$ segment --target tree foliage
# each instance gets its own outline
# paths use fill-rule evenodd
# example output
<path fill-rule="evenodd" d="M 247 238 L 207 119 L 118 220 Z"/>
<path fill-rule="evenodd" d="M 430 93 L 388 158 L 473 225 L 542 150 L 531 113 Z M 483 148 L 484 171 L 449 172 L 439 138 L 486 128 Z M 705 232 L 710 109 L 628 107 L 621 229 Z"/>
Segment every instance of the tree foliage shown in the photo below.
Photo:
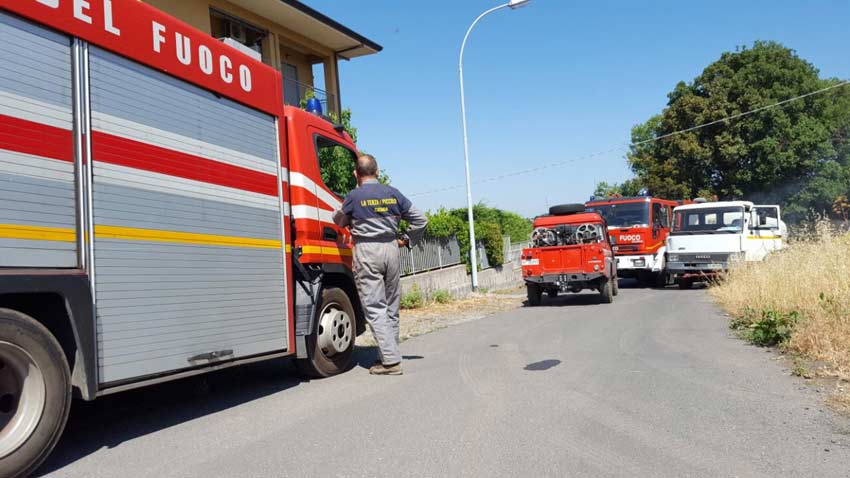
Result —
<path fill-rule="evenodd" d="M 835 84 L 838 80 L 820 78 L 818 70 L 791 50 L 777 43 L 759 41 L 750 48 L 742 47 L 734 52 L 726 52 L 690 83 L 680 82 L 668 96 L 667 108 L 632 129 L 632 147 L 627 156 L 637 181 L 655 195 L 677 198 L 718 195 L 721 199 L 746 199 L 762 202 L 777 202 L 784 205 L 786 215 L 799 216 L 810 210 L 827 211 L 838 195 L 847 193 L 850 180 L 850 87 L 842 87 L 740 118 L 721 122 L 701 129 L 666 137 L 670 133 L 747 112 Z"/>
<path fill-rule="evenodd" d="M 489 264 L 496 266 L 504 263 L 503 236 L 507 235 L 511 237 L 512 242 L 528 241 L 532 228 L 531 221 L 515 213 L 495 208 L 479 203 L 472 208 L 475 219 L 476 240 L 481 242 L 485 249 Z M 427 233 L 430 237 L 441 238 L 457 237 L 460 247 L 462 257 L 469 257 L 469 235 L 467 213 L 467 208 L 446 209 L 441 208 L 434 212 L 427 212 L 429 222 L 427 228 Z"/>
<path fill-rule="evenodd" d="M 318 157 L 321 176 L 323 181 L 328 188 L 341 196 L 345 195 L 357 186 L 353 173 L 355 165 L 357 151 L 353 152 L 343 147 L 331 147 L 319 148 Z M 334 123 L 342 125 L 356 146 L 358 137 L 356 128 L 351 124 L 352 111 L 348 108 L 342 110 L 340 114 L 330 113 L 326 116 Z M 301 101 L 301 107 L 305 108 L 308 100 L 315 97 L 314 90 L 308 89 Z M 390 184 L 390 178 L 383 169 L 379 173 L 379 181 L 385 184 Z"/>
<path fill-rule="evenodd" d="M 622 197 L 637 196 L 643 187 L 638 179 L 634 178 L 620 183 L 608 183 L 604 181 L 598 182 L 593 193 L 593 197 Z"/>

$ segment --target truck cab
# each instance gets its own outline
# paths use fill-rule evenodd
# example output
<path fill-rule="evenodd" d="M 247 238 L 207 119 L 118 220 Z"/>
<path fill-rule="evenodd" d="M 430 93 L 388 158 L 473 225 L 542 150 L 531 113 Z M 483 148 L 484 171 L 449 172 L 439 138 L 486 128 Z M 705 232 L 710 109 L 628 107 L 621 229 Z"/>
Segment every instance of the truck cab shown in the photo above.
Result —
<path fill-rule="evenodd" d="M 555 298 L 560 291 L 577 293 L 585 289 L 593 289 L 599 292 L 604 303 L 611 303 L 617 292 L 617 269 L 606 223 L 602 216 L 595 212 L 585 212 L 583 204 L 570 204 L 550 207 L 550 214 L 536 218 L 533 224 L 532 247 L 522 250 L 522 273 L 527 289 L 529 306 L 541 305 L 543 292 Z"/>
<path fill-rule="evenodd" d="M 781 249 L 787 234 L 786 226 L 780 217 L 780 207 L 775 205 L 756 205 L 748 201 L 698 202 L 676 207 L 673 214 L 673 228 L 667 240 L 667 268 L 682 289 L 691 288 L 694 282 L 708 280 L 721 274 L 737 263 L 761 261 L 771 252 Z"/>
<path fill-rule="evenodd" d="M 653 285 L 662 286 L 667 284 L 667 275 L 665 269 L 665 242 L 670 232 L 672 212 L 681 202 L 648 196 L 614 197 L 603 199 L 594 198 L 586 204 L 587 209 L 599 213 L 605 220 L 609 229 L 610 238 L 616 258 L 620 277 L 637 279 L 642 285 Z"/>

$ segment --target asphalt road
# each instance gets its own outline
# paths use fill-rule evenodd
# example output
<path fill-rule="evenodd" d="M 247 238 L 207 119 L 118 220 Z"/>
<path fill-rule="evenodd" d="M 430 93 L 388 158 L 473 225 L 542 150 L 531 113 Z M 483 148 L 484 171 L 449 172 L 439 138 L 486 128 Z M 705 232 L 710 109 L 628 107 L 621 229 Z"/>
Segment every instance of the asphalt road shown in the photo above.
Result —
<path fill-rule="evenodd" d="M 285 360 L 216 373 L 205 380 L 184 381 L 109 397 L 91 404 L 76 404 L 65 437 L 41 473 L 59 477 L 151 477 L 408 476 L 841 477 L 850 476 L 850 422 L 825 409 L 821 394 L 789 375 L 775 355 L 734 340 L 704 291 L 622 289 L 614 305 L 600 305 L 590 292 L 546 301 L 542 307 L 519 309 L 416 338 L 403 344 L 405 376 L 373 377 L 364 369 L 375 357 L 368 349 L 358 355 L 360 366 L 340 377 L 312 382 L 298 381 Z"/>

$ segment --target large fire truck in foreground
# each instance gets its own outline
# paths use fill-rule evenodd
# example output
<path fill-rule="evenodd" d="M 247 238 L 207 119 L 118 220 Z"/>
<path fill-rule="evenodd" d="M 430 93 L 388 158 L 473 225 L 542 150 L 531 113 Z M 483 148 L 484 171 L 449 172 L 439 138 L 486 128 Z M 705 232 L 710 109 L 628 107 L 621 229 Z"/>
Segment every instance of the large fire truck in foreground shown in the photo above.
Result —
<path fill-rule="evenodd" d="M 670 232 L 673 207 L 683 203 L 649 196 L 636 197 L 613 197 L 602 199 L 593 198 L 585 204 L 588 209 L 595 211 L 603 216 L 607 224 L 617 260 L 617 269 L 620 277 L 637 279 L 641 284 L 663 286 L 670 281 L 665 269 L 665 242 Z"/>
<path fill-rule="evenodd" d="M 0 0 L 0 225 L 0 477 L 28 475 L 49 454 L 63 430 L 73 395 L 88 401 L 107 394 L 216 369 L 281 356 L 296 357 L 300 370 L 324 377 L 348 368 L 356 335 L 363 330 L 363 319 L 352 279 L 348 233 L 332 224 L 331 214 L 340 199 L 322 183 L 318 157 L 325 148 L 355 156 L 355 145 L 343 129 L 313 114 L 283 105 L 282 77 L 276 71 L 139 1 Z"/>

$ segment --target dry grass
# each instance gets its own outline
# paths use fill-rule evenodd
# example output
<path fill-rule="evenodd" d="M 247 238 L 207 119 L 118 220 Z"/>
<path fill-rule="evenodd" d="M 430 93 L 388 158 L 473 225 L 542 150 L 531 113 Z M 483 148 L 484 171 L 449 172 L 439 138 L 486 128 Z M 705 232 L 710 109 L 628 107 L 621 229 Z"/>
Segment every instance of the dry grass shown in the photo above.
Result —
<path fill-rule="evenodd" d="M 402 341 L 456 324 L 478 319 L 499 312 L 513 309 L 520 306 L 526 296 L 485 293 L 478 293 L 464 299 L 456 300 L 442 304 L 434 302 L 421 308 L 401 311 L 400 326 L 400 336 Z M 357 338 L 357 346 L 371 346 L 376 345 L 371 333 L 367 332 Z"/>
<path fill-rule="evenodd" d="M 711 293 L 726 310 L 738 321 L 748 317 L 758 318 L 763 311 L 772 311 L 782 314 L 798 313 L 800 317 L 783 348 L 807 359 L 827 364 L 818 374 L 837 377 L 839 393 L 833 399 L 835 404 L 850 407 L 850 388 L 847 383 L 850 379 L 850 234 L 834 235 L 825 224 L 815 228 L 808 236 L 795 240 L 784 250 L 770 256 L 762 263 L 750 264 L 733 269 L 721 283 L 711 289 Z"/>

